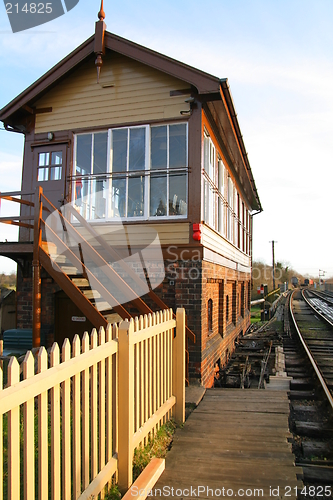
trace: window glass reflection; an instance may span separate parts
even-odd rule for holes
[[[93,174],[107,173],[107,156],[108,136],[107,132],[103,133],[94,133],[94,149]]]
[[[127,169],[127,143],[128,129],[120,129],[118,130],[113,130],[112,135],[113,159],[112,172],[125,172]]]
[[[77,135],[77,145],[76,164],[77,172],[83,175],[91,173],[91,168],[92,138],[92,134]]]
[[[41,166],[45,166],[49,164],[49,153],[45,152],[41,153],[39,153],[39,160],[38,165]]]
[[[145,179],[143,175],[139,177],[133,177],[128,179],[128,208],[127,217],[142,217],[144,214],[144,201],[145,183]]]
[[[135,128],[130,130],[129,153],[129,171],[139,170],[143,170],[145,167],[145,128]]]
[[[170,174],[169,181],[169,215],[187,215],[187,176],[183,172],[178,174]]]
[[[167,175],[154,176],[152,175],[150,179],[150,216],[167,216]]]
[[[187,143],[186,124],[181,124],[177,125],[169,125],[169,168],[183,167],[187,165]]]
[[[120,178],[112,180],[111,206],[111,217],[125,217],[126,201],[126,179],[118,179]]]
[[[51,165],[62,165],[62,152],[52,152],[51,155]]]
[[[152,127],[151,132],[151,169],[161,169],[167,167],[167,126],[158,126],[156,127]]]

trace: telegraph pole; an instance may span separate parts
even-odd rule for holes
[[[272,265],[273,283],[273,290],[275,290],[275,259],[274,248],[274,244],[278,242],[273,240],[273,241],[269,242],[272,243]]]
[[[319,290],[321,290],[321,278],[325,278],[324,277],[326,273],[326,271],[322,270],[319,269]]]

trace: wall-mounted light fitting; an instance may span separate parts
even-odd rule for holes
[[[48,132],[47,134],[47,138],[50,142],[54,137],[54,133],[52,132]]]
[[[196,106],[195,102],[195,98],[193,96],[189,96],[191,97],[186,98],[184,102],[190,105],[190,109],[188,110],[184,110],[180,111],[180,114],[183,115],[192,115],[193,111],[193,110]]]

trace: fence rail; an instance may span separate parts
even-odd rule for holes
[[[134,449],[146,443],[147,439],[172,415],[180,422],[184,422],[185,396],[185,311],[178,308],[175,320],[171,309],[133,319],[106,328],[94,329],[90,335],[86,332],[81,340],[76,334],[71,345],[67,338],[60,351],[58,344],[54,343],[49,353],[43,347],[38,351],[37,361],[28,350],[21,367],[22,377],[20,381],[20,367],[15,357],[11,358],[7,370],[0,369],[0,482],[0,500],[37,499],[87,499],[99,495],[102,499],[113,478],[118,481],[120,492],[125,492],[132,483],[132,464]],[[4,373],[7,377],[6,386],[2,390]]]

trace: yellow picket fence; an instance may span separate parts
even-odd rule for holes
[[[112,480],[116,480],[122,493],[132,485],[132,464],[134,449],[143,444],[171,415],[179,422],[184,422],[185,413],[185,309],[178,309],[174,320],[171,309],[123,322],[119,325],[108,325],[107,329],[93,330],[91,334],[85,333],[82,340],[76,335],[71,345],[67,338],[60,351],[58,344],[54,343],[49,355],[44,347],[39,350],[37,368],[35,374],[35,359],[29,350],[21,367],[15,357],[10,360],[7,371],[7,384],[3,390],[3,372],[0,367],[0,469],[0,500],[39,499],[65,500],[93,498],[99,496],[103,498]]]

